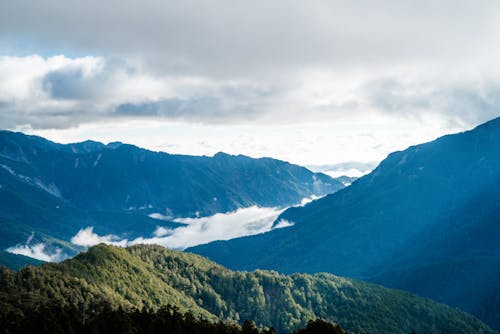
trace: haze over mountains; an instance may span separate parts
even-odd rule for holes
[[[39,137],[6,131],[0,131],[0,247],[4,249],[26,241],[40,248],[23,245],[18,247],[26,254],[45,260],[59,260],[82,249],[77,245],[83,246],[101,241],[110,241],[161,236],[192,222],[182,219],[213,215],[243,208],[255,207],[262,220],[267,217],[269,229],[278,209],[298,204],[305,198],[322,196],[343,188],[343,183],[321,173],[314,173],[305,168],[270,158],[253,159],[245,156],[235,156],[219,153],[213,157],[174,155],[146,150],[130,145],[119,143],[104,144],[91,141],[65,145],[55,143]],[[73,245],[70,240],[80,231],[80,241],[83,237],[92,238]],[[270,212],[261,210],[256,207],[277,208]],[[240,235],[253,232],[249,229]],[[197,226],[206,225],[202,220]]]
[[[415,292],[470,312],[495,328],[500,330],[500,216],[500,117],[469,131],[442,137],[432,142],[410,147],[406,150],[392,153],[372,172],[341,191],[313,202],[301,208],[289,208],[279,218],[295,223],[292,227],[259,235],[194,247],[189,250],[206,256],[233,269],[272,269],[287,273],[296,272],[329,272],[344,276],[355,277]]]

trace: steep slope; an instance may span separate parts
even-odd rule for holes
[[[72,259],[59,264],[47,264],[37,268],[29,267],[14,273],[4,269],[0,270],[0,301],[3,310],[17,309],[21,312],[26,303],[34,307],[55,302],[60,305],[76,305],[85,312],[92,312],[93,306],[105,301],[116,307],[146,307],[156,309],[165,304],[177,305],[182,311],[191,310],[194,314],[210,319],[242,320],[251,319],[258,324],[275,327],[280,332],[288,332],[305,325],[309,320],[320,317],[337,323],[352,333],[408,333],[412,330],[422,333],[494,333],[489,328],[473,317],[457,310],[404,292],[387,289],[379,286],[326,274],[307,275],[297,274],[287,276],[270,271],[240,272],[231,271],[206,259],[196,255],[168,250],[158,246],[136,246],[125,249],[102,245],[94,247]]]
[[[313,173],[305,168],[269,158],[254,159],[244,156],[233,156],[218,152],[213,158],[177,155],[148,151],[131,145],[112,143],[107,146],[95,142],[61,145],[36,137],[3,131],[0,135],[0,162],[3,168],[24,179],[54,195],[85,209],[124,211],[142,208],[157,212],[168,212],[173,216],[186,216],[207,215],[253,205],[268,207],[297,205],[305,197],[324,195],[342,188],[342,184],[321,173]]]
[[[294,226],[282,231],[277,230],[266,234],[196,247],[191,250],[235,269],[265,268],[288,272],[311,272],[326,271],[341,275],[366,279],[393,287],[403,288],[471,312],[500,330],[500,287],[499,283],[500,250],[500,117],[467,132],[442,137],[432,142],[411,147],[404,151],[392,153],[370,174],[355,181],[351,186],[301,208],[292,208],[284,212],[280,218],[294,222]]]
[[[29,265],[34,266],[38,266],[43,265],[44,261],[37,260],[26,256],[14,254],[9,253],[4,251],[0,251],[0,266],[4,266],[10,269],[17,270],[21,268]]]
[[[5,248],[24,241],[35,231],[35,242],[56,244],[72,255],[79,249],[65,243],[83,227],[94,226],[96,232],[102,234],[117,234],[124,239],[150,235],[158,225],[168,228],[180,227],[177,223],[152,219],[147,216],[152,213],[160,213],[170,217],[185,217],[204,216],[254,205],[264,207],[285,207],[299,203],[304,197],[321,196],[343,188],[343,184],[323,174],[311,172],[305,168],[269,158],[255,159],[244,156],[231,156],[220,152],[213,157],[201,157],[177,155],[149,151],[130,145],[119,143],[104,144],[91,141],[65,145],[55,143],[39,137],[6,131],[0,131],[0,232],[0,247]]]

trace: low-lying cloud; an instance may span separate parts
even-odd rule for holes
[[[317,172],[321,172],[326,174],[334,178],[343,176],[354,177],[360,177],[372,171],[376,167],[378,163],[374,162],[360,162],[350,161],[336,164],[318,165],[308,165],[307,167],[313,171]]]
[[[52,247],[42,242],[33,243],[34,234],[33,232],[24,244],[18,244],[15,246],[10,247],[5,250],[8,252],[14,254],[22,255],[36,259],[48,262],[59,262],[68,257],[60,248],[56,247]]]
[[[156,244],[173,249],[182,250],[189,247],[217,240],[224,240],[267,232],[275,228],[282,228],[292,226],[293,223],[286,221],[281,221],[273,227],[273,224],[284,209],[272,208],[264,208],[254,206],[246,208],[242,208],[232,212],[224,213],[218,213],[212,216],[196,218],[177,218],[172,220],[187,225],[173,229],[158,226],[153,232],[151,237],[141,237],[131,240],[125,239],[121,239],[114,235],[110,235],[100,236],[93,232],[93,227],[88,227],[79,231],[70,241],[76,245],[89,247],[101,243],[105,243],[120,246],[127,246],[137,244]],[[153,214],[149,216],[160,220],[163,219],[162,215],[157,215]]]
[[[71,238],[71,242],[76,245],[80,246],[89,247],[101,243],[115,244],[116,245],[125,246],[127,242],[126,240],[120,240],[119,236],[111,235],[100,236],[93,232],[93,226],[88,227],[80,230],[75,236]]]

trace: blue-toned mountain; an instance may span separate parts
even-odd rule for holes
[[[254,159],[243,155],[234,156],[218,152],[214,157],[177,155],[151,151],[117,142],[106,145],[92,141],[64,145],[55,143],[40,137],[0,130],[0,247],[4,248],[26,240],[34,231],[37,241],[69,240],[81,227],[92,226],[101,234],[114,234],[131,233],[139,236],[153,231],[159,221],[147,217],[151,213],[162,213],[173,218],[203,216],[255,205],[262,207],[285,207],[300,203],[303,198],[326,195],[344,187],[342,183],[320,173],[314,173],[303,167],[270,158]],[[180,226],[176,223],[161,222],[168,227]],[[67,243],[66,248],[73,247]]]
[[[442,137],[432,142],[410,147],[406,150],[390,154],[372,173],[357,180],[349,187],[299,208],[291,208],[278,217],[294,223],[292,227],[259,235],[194,247],[191,251],[207,256],[216,261],[235,269],[273,269],[284,272],[327,272],[369,280],[389,286],[405,289],[463,309],[474,314],[496,328],[500,328],[500,192],[500,117],[470,131]]]

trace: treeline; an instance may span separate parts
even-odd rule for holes
[[[471,333],[493,333],[493,331],[472,317],[459,311],[410,294],[327,274],[305,275],[301,274],[285,275],[269,271],[241,272],[229,270],[199,256],[187,253],[171,251],[158,246],[136,246],[124,249],[100,244],[70,260],[55,264],[46,264],[38,268],[28,267],[15,271],[0,267],[0,310],[11,315],[2,319],[16,319],[16,315],[35,316],[39,310],[69,307],[69,320],[72,314],[79,314],[85,327],[98,322],[109,310],[101,309],[101,305],[107,305],[118,313],[121,308],[130,317],[138,312],[149,312],[151,317],[165,305],[175,305],[181,314],[191,313],[195,319],[204,319],[212,323],[223,321],[227,324],[239,323],[242,327],[246,318],[254,321],[258,328],[274,328],[278,334],[292,333],[307,326],[311,319],[321,319],[338,324],[349,332],[363,334],[380,334],[384,333],[407,334],[414,329],[419,333],[437,334],[446,333],[466,334]],[[144,332],[139,325],[134,325],[138,332]],[[44,310],[41,315],[54,313]],[[62,310],[54,314],[67,314]]]
[[[122,308],[114,309],[108,304],[100,305],[98,313],[88,312],[85,306],[78,307],[73,305],[62,307],[60,304],[43,305],[37,308],[27,308],[22,312],[0,310],[0,333],[9,333],[30,334],[34,333],[61,334],[113,333],[130,334],[138,333],[151,334],[161,333],[182,334],[276,334],[275,330],[271,328],[257,328],[253,322],[247,320],[242,325],[220,321],[212,322],[195,316],[191,313],[181,313],[178,308],[169,305],[162,307],[156,311],[144,309],[140,310],[126,310]],[[295,334],[310,334],[314,333],[335,334],[348,334],[338,326],[318,319],[309,322],[306,328],[298,330]]]

